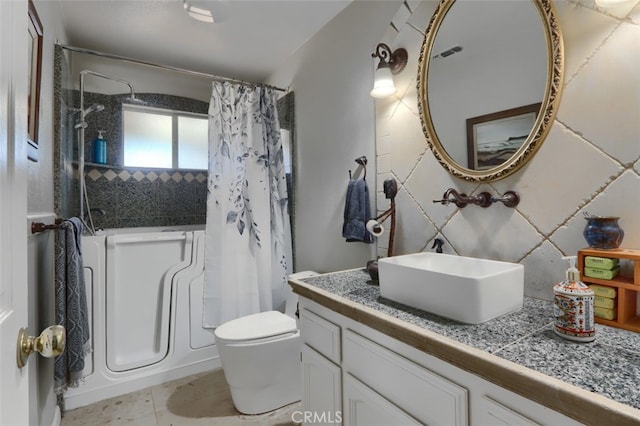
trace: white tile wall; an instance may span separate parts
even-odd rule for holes
[[[440,165],[426,146],[419,119],[415,85],[417,65],[423,34],[437,1],[410,2],[411,15],[407,16],[404,25],[393,18],[398,31],[396,39],[387,41],[395,48],[404,46],[410,53],[410,66],[397,79],[399,90],[395,97],[376,101],[378,171],[376,204],[381,212],[389,206],[381,193],[383,179],[394,176],[401,187],[397,197],[398,221],[394,255],[431,250],[431,242],[436,236],[446,240],[444,252],[518,262],[525,264],[525,295],[551,300],[553,285],[564,277],[565,263],[560,257],[574,254],[586,244],[581,234],[585,224],[583,213],[620,216],[620,223],[625,231],[623,247],[640,249],[640,3],[608,10],[598,10],[592,0],[556,2],[565,48],[565,87],[556,120],[545,142],[532,160],[514,175],[490,184],[473,184],[451,177]],[[499,203],[486,210],[472,205],[464,209],[432,203],[450,186],[468,194],[485,190],[495,195],[514,189],[521,195],[521,204],[515,209],[508,209]],[[379,239],[379,255],[386,255],[387,238],[387,233]]]

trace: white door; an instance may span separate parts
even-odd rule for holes
[[[26,425],[29,417],[29,381],[27,368],[19,369],[16,362],[16,343],[19,330],[27,325],[27,176],[26,172],[27,94],[27,0],[8,1],[0,0],[0,425]],[[29,330],[31,335],[37,330]]]

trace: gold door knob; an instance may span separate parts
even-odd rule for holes
[[[34,351],[46,358],[55,357],[63,353],[65,348],[66,338],[65,328],[60,325],[54,325],[47,328],[37,337],[27,335],[27,328],[20,329],[17,341],[17,364],[20,369],[25,365],[29,355]]]

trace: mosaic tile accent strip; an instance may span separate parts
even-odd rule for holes
[[[87,167],[85,171],[85,176],[94,182],[103,177],[109,181],[113,180],[117,177],[119,181],[125,182],[132,180],[139,182],[145,179],[151,182],[159,180],[165,183],[170,180],[177,182],[184,180],[189,183],[196,181],[201,184],[207,180],[208,173],[205,171],[196,172],[192,171],[175,171],[171,174],[164,172],[159,174],[155,171],[151,170],[131,170],[107,169],[92,167]]]

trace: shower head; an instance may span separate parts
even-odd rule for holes
[[[131,94],[131,95],[123,99],[123,103],[135,105],[146,105],[149,103],[145,101],[136,97],[134,93]]]
[[[84,110],[84,114],[85,116],[93,112],[99,112],[105,109],[104,105],[98,104],[94,104]]]
[[[75,130],[80,128],[87,129],[87,124],[85,120],[84,122],[84,117],[85,117],[89,114],[94,112],[98,112],[104,110],[104,105],[100,104],[92,104],[92,105],[84,110],[84,111],[80,109],[75,109],[75,107],[72,111],[74,114],[80,112],[82,112],[81,118],[82,120],[74,126]]]

